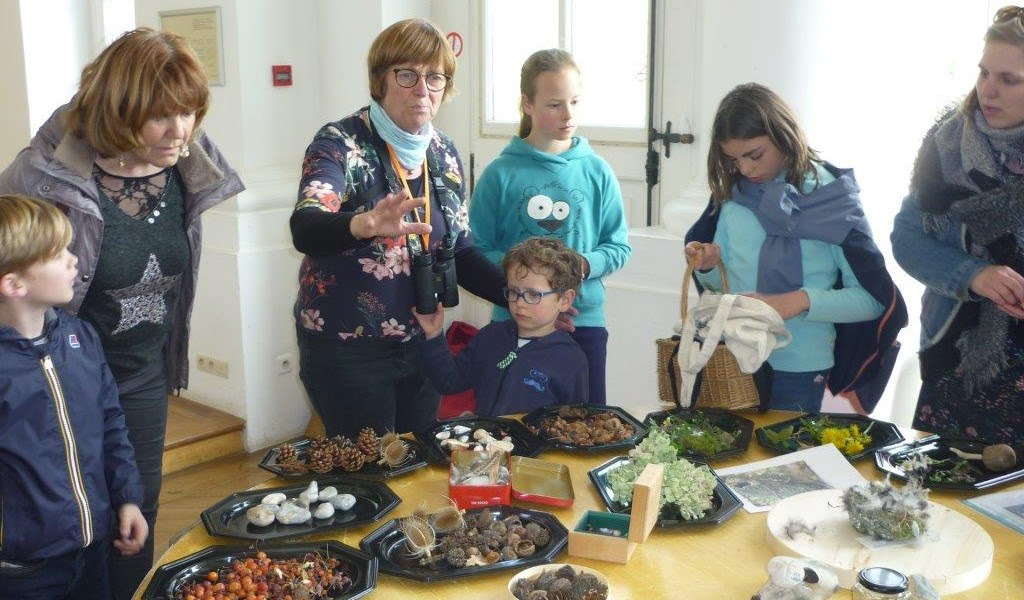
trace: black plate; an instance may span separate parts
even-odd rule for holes
[[[443,431],[450,431],[455,427],[460,425],[469,428],[469,440],[473,440],[473,431],[481,428],[486,430],[494,437],[501,440],[507,432],[514,444],[514,449],[511,454],[520,456],[535,457],[545,446],[545,442],[526,428],[521,422],[513,419],[497,417],[474,416],[441,421],[435,424],[432,428],[416,433],[417,438],[428,447],[430,460],[440,464],[449,464],[450,451],[440,445],[440,441],[436,438],[436,434]],[[451,437],[458,437],[454,433]]]
[[[931,436],[917,441],[907,442],[875,452],[875,464],[878,469],[903,480],[908,479],[900,464],[904,461],[918,454],[924,454],[935,461],[958,457],[949,450],[950,446],[966,452],[980,454],[986,444],[977,440],[952,437]],[[933,489],[970,490],[981,490],[1016,481],[1024,478],[1024,456],[1018,451],[1016,466],[1009,471],[997,472],[986,469],[980,460],[967,459],[971,473],[977,477],[972,483],[938,481],[926,479],[924,486]]]
[[[305,523],[285,525],[275,521],[269,525],[262,527],[250,524],[245,514],[248,509],[259,504],[262,498],[268,494],[277,492],[284,493],[288,498],[296,497],[308,487],[307,483],[235,493],[225,498],[201,513],[203,523],[210,534],[248,539],[261,540],[301,536],[328,530],[343,529],[379,520],[400,504],[402,500],[383,482],[334,476],[316,479],[320,490],[333,485],[340,494],[347,493],[356,497],[356,504],[347,511],[336,510],[335,514],[327,519],[313,518]]]
[[[177,587],[202,577],[208,572],[228,567],[233,560],[254,557],[258,549],[219,545],[210,547],[157,568],[150,583],[142,595],[142,600],[174,600]],[[335,596],[335,600],[347,600],[359,598],[371,592],[377,585],[378,562],[377,558],[337,541],[330,540],[321,542],[284,543],[261,545],[259,550],[266,552],[270,558],[279,559],[300,558],[308,552],[319,552],[324,556],[340,557],[344,561],[346,571],[353,583],[343,595]]]
[[[394,477],[406,474],[422,467],[426,466],[427,449],[417,440],[402,437],[402,440],[411,446],[411,455],[407,462],[397,467],[391,468],[379,465],[375,462],[364,464],[363,468],[356,472],[347,472],[338,467],[326,473],[320,474],[311,472],[299,474],[283,471],[278,465],[279,450],[277,446],[270,449],[258,465],[262,468],[282,477],[313,479],[329,475],[350,476],[373,479]],[[308,453],[311,440],[305,436],[286,443],[296,448],[300,459],[305,460]]]
[[[498,520],[517,515],[524,525],[534,521],[549,530],[550,542],[530,557],[498,562],[488,565],[456,568],[443,564],[435,569],[419,565],[416,559],[409,556],[405,544],[405,538],[398,528],[398,521],[393,519],[361,540],[360,548],[379,559],[380,571],[397,576],[428,582],[466,577],[506,570],[514,570],[551,562],[561,553],[568,543],[568,531],[552,514],[504,505],[495,507],[467,510],[466,514],[477,514],[489,510]]]
[[[539,408],[524,416],[521,421],[533,431],[538,430],[538,435],[549,447],[571,452],[599,452],[632,447],[647,434],[647,429],[644,425],[623,409],[618,407],[593,404],[578,405],[558,405]],[[589,414],[612,413],[622,422],[633,427],[634,434],[620,441],[597,444],[586,446],[555,441],[551,438],[546,430],[539,430],[541,420],[557,413],[564,406],[579,408],[584,408]],[[575,422],[580,418],[570,418],[566,421]]]
[[[796,429],[801,426],[801,419],[816,419],[827,416],[830,421],[841,427],[847,427],[854,424],[858,425],[862,433],[871,425],[871,429],[867,432],[873,440],[860,452],[852,455],[843,455],[850,461],[862,458],[870,455],[877,450],[902,442],[904,438],[898,427],[891,423],[872,419],[861,415],[844,413],[820,413],[816,414],[806,414],[796,418],[758,428],[755,432],[758,443],[767,449],[777,454],[787,454],[803,448],[788,448],[769,442],[763,433],[766,428],[776,432],[791,425]],[[805,442],[812,446],[819,444],[808,440]]]
[[[731,448],[715,454],[709,455],[688,451],[679,453],[680,457],[709,462],[742,454],[748,449],[754,428],[753,422],[730,411],[722,409],[704,408],[680,408],[670,411],[659,411],[650,413],[645,417],[644,422],[650,424],[661,425],[669,416],[678,417],[686,421],[696,415],[705,415],[710,423],[730,432],[739,431]]]
[[[715,475],[717,484],[713,491],[712,508],[706,511],[702,517],[695,519],[683,519],[677,507],[670,503],[661,508],[657,523],[658,527],[667,528],[719,524],[729,519],[742,507],[742,501]],[[608,477],[610,472],[630,462],[630,458],[626,456],[619,456],[589,471],[590,478],[596,487],[606,506],[612,512],[628,514],[631,510],[631,506],[615,499]],[[705,463],[691,462],[696,466],[701,466]]]

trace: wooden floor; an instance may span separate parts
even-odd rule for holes
[[[155,553],[158,558],[174,539],[199,522],[201,512],[218,501],[235,492],[244,490],[273,478],[273,474],[259,468],[258,464],[265,454],[266,449],[249,454],[239,453],[223,457],[164,476],[160,499],[160,504],[154,540]]]

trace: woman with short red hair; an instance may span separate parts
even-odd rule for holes
[[[160,488],[168,392],[187,386],[188,327],[196,286],[201,244],[201,213],[245,189],[239,178],[207,136],[198,129],[211,103],[208,81],[196,56],[181,36],[142,28],[124,33],[83,70],[79,91],[66,106],[59,108],[0,177],[0,193],[23,193],[54,203],[68,215],[75,231],[70,251],[79,257],[79,274],[68,309],[93,325],[99,334],[111,370],[115,378],[145,490],[142,511],[153,531]],[[130,598],[153,563],[152,533],[143,551],[130,558],[111,552],[111,584],[114,599]]]

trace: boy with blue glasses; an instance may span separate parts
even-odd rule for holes
[[[504,290],[512,317],[511,321],[492,322],[483,328],[462,352],[452,357],[442,332],[444,321],[443,307],[430,316],[414,313],[425,334],[423,350],[428,376],[435,387],[443,394],[454,394],[472,388],[476,394],[477,414],[491,416],[530,412],[536,408],[558,404],[587,403],[589,395],[589,370],[585,354],[567,332],[556,328],[557,317],[572,306],[582,280],[582,262],[579,255],[556,238],[535,237],[515,245],[505,255],[502,262],[508,284]]]

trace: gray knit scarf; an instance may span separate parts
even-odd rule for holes
[[[1024,181],[1012,171],[1009,162],[1020,160],[1024,146],[1024,125],[1010,129],[994,129],[987,124],[979,110],[970,120],[957,113],[941,123],[935,131],[935,140],[943,182],[975,193],[950,203],[945,214],[925,216],[926,226],[936,224],[935,219],[952,218],[963,223],[970,235],[972,256],[986,256],[995,264],[1009,265],[1022,273],[1024,266]],[[956,343],[960,356],[960,370],[966,391],[970,393],[977,387],[991,383],[1009,364],[1005,349],[1011,317],[1001,311],[990,300],[980,300],[978,325],[963,332]]]

